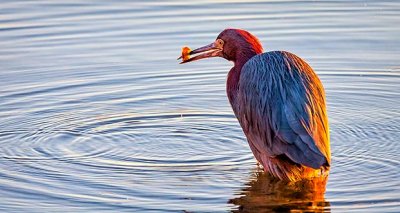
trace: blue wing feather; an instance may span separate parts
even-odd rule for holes
[[[234,111],[250,143],[262,154],[272,157],[283,154],[295,162],[313,168],[318,168],[330,161],[329,138],[325,106],[324,92],[319,79],[308,64],[293,54],[281,51],[275,51],[253,56],[243,67],[240,75],[238,96],[233,105]]]

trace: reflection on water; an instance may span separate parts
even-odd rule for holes
[[[326,212],[330,211],[330,203],[325,200],[324,196],[326,188],[327,179],[326,177],[300,181],[295,183],[278,180],[260,170],[256,170],[252,175],[249,181],[237,196],[228,202],[238,206],[238,210],[234,210],[231,212],[280,212],[301,211]]]
[[[217,1],[181,0],[150,1],[146,0],[128,1],[85,0],[69,2],[46,0],[28,1],[1,1],[0,9],[0,212],[206,212],[249,211],[284,211],[302,209],[309,211],[358,212],[397,212],[400,207],[400,83],[400,15],[400,2],[393,0],[310,1],[284,0]],[[288,184],[274,180],[259,171],[253,171],[257,166],[240,127],[227,100],[225,88],[226,75],[233,64],[218,58],[180,66],[177,60],[182,46],[198,47],[214,40],[221,30],[228,27],[244,28],[259,37],[266,51],[285,50],[299,55],[311,65],[320,77],[326,90],[331,137],[332,165],[326,189],[318,183]]]

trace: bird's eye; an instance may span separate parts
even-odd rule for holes
[[[218,45],[222,47],[224,43],[225,42],[221,39],[218,39],[217,41]]]

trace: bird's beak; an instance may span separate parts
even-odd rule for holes
[[[197,55],[193,57],[183,61],[179,64],[181,64],[194,61],[205,58],[218,57],[222,57],[222,49],[223,51],[222,43],[219,43],[218,40],[210,44],[196,49],[191,51],[189,54],[190,56]],[[182,56],[178,58],[178,60],[182,58]]]

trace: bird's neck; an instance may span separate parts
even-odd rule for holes
[[[242,68],[246,62],[254,56],[258,54],[256,51],[238,51],[238,52],[234,61],[234,67],[229,71],[227,79],[227,85],[226,90],[227,88],[227,95],[230,103],[234,108],[234,102],[236,98],[238,91],[240,76],[240,75]]]

